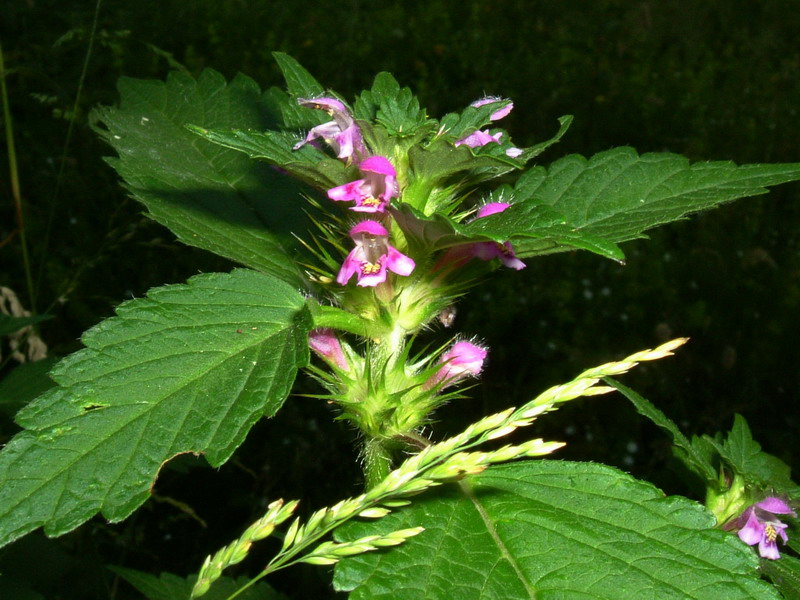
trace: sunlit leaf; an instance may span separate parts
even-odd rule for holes
[[[259,417],[275,415],[289,393],[298,367],[307,363],[307,332],[312,324],[302,296],[292,286],[267,275],[246,269],[227,274],[198,275],[186,284],[152,289],[146,298],[129,301],[117,307],[117,316],[102,322],[84,335],[85,349],[65,358],[50,374],[58,385],[18,413],[17,422],[24,428],[0,453],[0,544],[7,543],[42,525],[51,537],[72,530],[98,512],[111,521],[121,521],[146,500],[162,464],[180,453],[201,453],[215,467],[227,460]]]

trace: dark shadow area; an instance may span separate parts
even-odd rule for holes
[[[513,98],[516,108],[502,123],[521,147],[550,138],[561,114],[576,117],[565,137],[535,161],[543,166],[572,151],[588,156],[615,146],[680,153],[692,159],[763,163],[800,161],[800,45],[800,11],[788,0],[625,1],[417,0],[390,5],[325,0],[313,3],[198,0],[102,3],[93,37],[94,3],[48,0],[6,3],[0,29],[37,311],[55,315],[38,328],[52,355],[63,356],[79,348],[80,333],[112,314],[118,303],[202,272],[229,271],[242,257],[220,241],[217,255],[187,245],[142,213],[162,211],[179,230],[181,217],[247,228],[267,248],[276,242],[295,259],[299,248],[289,233],[308,230],[303,185],[237,152],[217,155],[215,165],[242,162],[240,186],[210,188],[188,179],[180,190],[156,183],[120,185],[120,176],[102,160],[113,153],[92,128],[91,109],[118,104],[119,77],[164,81],[172,70],[197,78],[206,67],[219,71],[229,83],[242,72],[264,89],[283,83],[270,52],[283,51],[297,58],[318,80],[350,101],[384,69],[416,93],[430,116],[441,117],[488,93]],[[791,464],[797,463],[800,304],[800,186],[792,184],[652,232],[649,239],[625,243],[625,266],[584,253],[565,253],[529,261],[525,271],[500,270],[460,302],[454,325],[425,339],[435,346],[457,333],[480,338],[491,348],[481,384],[435,414],[434,439],[443,438],[486,414],[521,403],[586,369],[682,335],[692,339],[675,357],[639,368],[622,379],[676,421],[688,436],[729,429],[736,413],[744,415],[764,449]],[[189,457],[168,464],[155,486],[155,497],[123,523],[110,525],[98,517],[73,533],[48,542],[38,533],[0,550],[0,597],[18,600],[142,600],[104,565],[119,565],[151,572],[196,573],[204,558],[241,533],[275,498],[303,498],[302,514],[360,492],[361,478],[356,436],[321,400],[292,397],[275,418],[258,424],[230,462],[217,471]],[[609,463],[672,492],[697,496],[696,484],[673,462],[668,438],[618,395],[581,399],[540,420],[530,434],[569,443],[556,457]],[[7,145],[0,146],[0,242],[0,284],[15,290],[31,309],[9,175]],[[328,569],[302,566],[275,575],[273,585],[294,598],[333,598]],[[251,110],[216,121],[189,121],[202,126],[267,128],[273,120],[259,91],[237,88]],[[256,573],[275,544],[268,540],[231,575]],[[175,140],[158,140],[152,160],[162,160],[169,141],[198,142],[184,129]],[[0,446],[15,426],[2,410]],[[315,382],[300,380],[297,393],[320,393]]]

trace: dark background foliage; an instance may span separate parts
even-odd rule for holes
[[[115,103],[117,77],[162,78],[175,67],[195,75],[208,66],[230,77],[241,71],[267,86],[281,83],[270,53],[276,49],[293,55],[324,83],[348,98],[370,83],[377,71],[388,70],[416,92],[433,117],[458,109],[487,92],[513,98],[517,108],[503,124],[522,146],[550,137],[561,114],[574,114],[575,122],[564,140],[541,158],[543,164],[571,151],[589,155],[616,145],[682,153],[695,160],[727,159],[739,162],[794,162],[799,160],[800,15],[787,0],[628,1],[432,0],[385,4],[356,1],[283,2],[274,0],[94,2],[21,0],[4,5],[0,25],[38,309],[56,315],[39,329],[55,356],[77,350],[79,333],[112,313],[115,305],[156,285],[183,281],[194,273],[230,269],[225,261],[176,243],[169,232],[145,218],[101,159],[110,152],[89,129],[88,114],[93,105]],[[795,357],[800,289],[798,185],[792,184],[652,233],[651,240],[627,243],[625,266],[585,254],[566,254],[535,260],[523,272],[500,271],[460,304],[454,330],[483,338],[492,350],[483,381],[463,400],[440,411],[433,435],[442,436],[491,411],[517,404],[587,368],[680,335],[693,339],[675,358],[639,369],[625,380],[679,422],[687,433],[710,433],[730,427],[734,413],[743,413],[766,450],[790,462],[796,456],[798,363]],[[99,519],[53,543],[35,534],[0,552],[0,596],[18,599],[137,598],[136,592],[103,567],[113,565],[186,574],[196,571],[204,556],[237,535],[272,499],[302,497],[308,510],[357,492],[360,483],[352,432],[332,420],[330,410],[314,401],[295,397],[274,420],[257,426],[231,463],[216,473],[194,460],[174,461],[156,483],[154,499],[123,524],[109,525]],[[671,462],[668,440],[617,396],[579,401],[544,420],[536,434],[570,443],[560,457],[611,463],[676,493],[699,493]],[[0,283],[17,291],[30,308],[15,220],[4,145],[0,199]],[[327,575],[322,568],[294,569],[273,582],[295,598],[323,597]],[[11,418],[1,417],[0,444],[15,432]]]

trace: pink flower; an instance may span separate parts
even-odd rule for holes
[[[774,560],[780,557],[776,541],[779,536],[784,544],[789,540],[785,530],[788,526],[777,519],[776,515],[790,515],[796,518],[796,514],[784,500],[776,497],[768,497],[763,500],[747,508],[739,518],[737,523],[743,523],[738,533],[739,538],[748,545],[758,545],[759,553],[761,557]]]
[[[376,221],[367,220],[359,223],[350,230],[349,234],[357,246],[347,255],[337,277],[337,282],[343,285],[347,284],[353,274],[357,274],[359,286],[375,286],[387,280],[387,270],[403,276],[409,275],[416,268],[413,260],[398,251],[388,243],[388,230]]]
[[[324,98],[308,99],[298,98],[297,102],[302,106],[323,110],[335,120],[313,127],[304,139],[293,147],[294,151],[320,137],[331,146],[338,158],[346,160],[364,153],[362,138],[360,130],[347,107],[340,101],[334,98]]]
[[[456,141],[454,145],[456,146],[465,145],[472,148],[481,147],[489,143],[500,143],[500,139],[502,136],[502,132],[491,136],[488,129],[483,131],[478,130],[467,136]]]
[[[502,132],[492,135],[488,130],[478,130],[467,136],[458,140],[453,144],[456,146],[465,145],[472,148],[481,147],[490,143],[501,143]],[[523,153],[522,149],[515,147],[506,148],[505,154],[510,157],[515,158],[519,156]]]
[[[490,143],[501,143],[502,132],[493,135],[487,128],[486,130],[478,130],[456,141],[455,146],[465,145],[472,148],[478,148]],[[513,102],[509,102],[507,105],[493,112],[489,117],[491,121],[496,121],[501,119],[508,115],[514,107]],[[471,107],[479,107],[491,103],[504,101],[502,97],[488,96],[470,103]],[[520,156],[523,152],[520,148],[512,147],[505,151],[506,155],[513,158]]]
[[[513,102],[509,102],[507,105],[497,110],[490,115],[490,121],[496,121],[502,119],[510,113],[514,106]],[[476,108],[491,103],[504,101],[505,99],[495,96],[486,96],[471,103],[470,106]]]
[[[518,270],[525,268],[526,264],[516,258],[512,245],[508,241],[503,243],[491,242],[479,242],[471,245],[471,250],[473,255],[481,260],[487,261],[495,258],[499,258],[505,266]],[[511,204],[502,202],[487,203],[478,210],[476,218],[482,218],[505,211]]]
[[[349,371],[349,365],[343,351],[342,346],[340,341],[332,329],[326,328],[319,328],[311,331],[308,339],[309,347],[319,356],[329,363],[344,371]]]
[[[337,201],[354,201],[356,205],[349,208],[354,211],[374,213],[379,212],[385,212],[385,207],[393,197],[398,196],[398,189],[396,177],[396,171],[388,159],[381,156],[372,156],[362,161],[359,165],[359,169],[365,177],[340,186],[329,189],[326,193],[330,199]]]
[[[442,354],[439,360],[441,365],[425,384],[424,388],[429,389],[441,385],[442,388],[452,385],[467,377],[480,375],[488,352],[486,348],[467,341],[458,341],[451,348]]]

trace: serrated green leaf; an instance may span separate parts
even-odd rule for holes
[[[758,578],[757,560],[753,552],[733,535],[713,528],[714,517],[699,505],[681,497],[666,497],[657,488],[610,467],[595,464],[540,460],[493,467],[459,487],[452,486],[436,496],[425,497],[375,523],[352,523],[337,536],[343,540],[414,526],[425,526],[425,531],[399,547],[383,552],[343,559],[336,568],[334,583],[337,590],[350,591],[350,600],[482,600],[582,598],[617,600],[651,598],[672,598],[706,600],[779,599],[774,589]]]
[[[519,168],[525,163],[509,157],[501,152],[496,156],[491,153],[491,147],[487,150],[469,148],[465,144],[457,147],[450,142],[443,139],[439,139],[426,148],[415,146],[409,149],[409,160],[411,168],[416,178],[433,181],[466,171],[472,171],[473,175],[469,180],[473,183],[479,183],[509,172],[515,168]],[[497,146],[497,144],[487,144],[487,146]]]
[[[418,100],[407,86],[402,88],[391,74],[386,72],[381,72],[376,76],[371,90],[366,90],[358,97],[354,106],[354,114],[356,118],[368,121],[378,121],[392,136],[405,137],[413,136],[417,130],[428,122],[424,109],[420,108]]]
[[[162,573],[158,576],[128,568],[116,567],[110,569],[118,574],[145,596],[146,600],[186,600],[190,597],[196,576],[190,576],[185,578],[169,573]],[[207,593],[203,596],[203,600],[226,600],[240,588],[248,583],[249,578],[245,577],[235,578],[221,577]],[[237,596],[240,600],[286,600],[286,596],[277,592],[264,582],[258,582]]]
[[[753,439],[746,421],[742,416],[737,414],[734,420],[734,424],[726,439],[721,443],[710,438],[708,439],[716,448],[722,458],[734,471],[750,483],[760,483],[763,487],[779,492],[786,492],[797,489],[797,485],[791,480],[791,471],[789,466],[776,457],[761,450],[760,444]]]
[[[206,139],[222,146],[246,153],[250,158],[261,159],[279,166],[305,182],[323,189],[334,187],[345,183],[349,180],[344,162],[329,157],[309,143],[294,151],[293,146],[299,137],[293,133],[273,131],[210,130],[190,125],[189,130]]]
[[[213,467],[225,463],[260,416],[273,416],[287,397],[298,368],[308,361],[307,334],[312,322],[302,295],[289,285],[273,277],[250,270],[238,270],[228,274],[199,275],[185,284],[152,289],[147,297],[120,304],[116,317],[103,321],[84,335],[85,349],[65,358],[50,374],[59,385],[20,411],[16,419],[24,429],[0,453],[0,546],[42,525],[50,537],[70,531],[100,511],[109,521],[121,521],[145,501],[162,464],[180,453],[202,453]]]
[[[552,138],[526,149],[520,157],[512,158],[505,153],[511,146],[508,134],[504,133],[501,144],[490,144],[477,148],[470,148],[465,145],[454,146],[452,136],[436,137],[433,142],[424,147],[415,145],[409,149],[409,164],[415,179],[426,181],[436,181],[458,174],[465,179],[460,183],[474,185],[523,167],[526,161],[538,155],[555,143],[565,134],[572,120],[572,116],[564,116],[559,119],[560,128]],[[469,109],[480,112],[484,107]],[[491,108],[487,104],[486,112],[491,113]]]
[[[699,452],[673,421],[651,403],[633,390],[611,378],[604,378],[605,382],[616,389],[632,403],[637,411],[665,431],[672,437],[675,454],[685,465],[689,469],[700,477],[707,486],[716,486],[718,481],[717,470],[707,455]]]
[[[286,82],[288,93],[296,98],[311,98],[321,96],[325,91],[322,85],[295,59],[289,55],[281,52],[272,52],[273,57],[277,62]]]
[[[551,146],[559,141],[568,130],[573,120],[573,115],[565,115],[558,119],[560,127],[554,136],[548,140],[543,141],[525,149],[523,153],[520,157],[521,160],[527,161],[539,155]]]
[[[603,239],[584,234],[565,224],[563,216],[549,207],[526,204],[514,205],[504,212],[463,224],[437,213],[428,218],[409,205],[403,204],[389,209],[405,233],[431,250],[435,250],[468,243],[491,241],[501,243],[514,239],[519,256],[519,248],[525,248],[526,256],[556,252],[569,248],[588,250],[610,258],[621,259],[623,255],[619,248]],[[516,240],[523,240],[518,247]]]
[[[302,202],[298,202],[298,184],[268,165],[251,160],[242,154],[201,139],[185,128],[186,123],[208,128],[234,128],[265,130],[277,125],[256,82],[240,74],[228,84],[218,72],[207,70],[197,80],[180,73],[171,73],[166,82],[122,78],[118,84],[121,100],[120,107],[102,107],[92,112],[95,131],[117,151],[119,157],[106,159],[118,171],[130,193],[147,207],[149,216],[170,229],[184,243],[205,249],[258,270],[272,274],[301,286],[304,278],[286,249],[294,247],[293,231],[305,231],[306,225]]]
[[[781,558],[777,560],[761,559],[761,570],[770,580],[781,593],[786,600],[800,600],[800,560],[792,556],[782,554]]]
[[[549,168],[535,167],[522,175],[515,186],[515,201],[548,205],[562,213],[570,225],[583,232],[617,243],[640,237],[644,231],[658,225],[677,220],[690,213],[706,209],[731,200],[766,193],[766,187],[800,179],[800,163],[738,166],[730,162],[702,162],[691,164],[685,157],[666,153],[637,154],[632,148],[622,147],[597,154],[588,159],[578,155],[571,155],[554,162]]]

